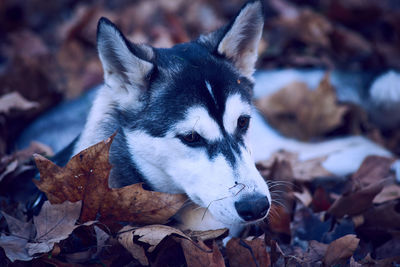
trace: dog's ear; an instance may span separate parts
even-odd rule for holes
[[[138,88],[142,90],[146,88],[148,79],[149,78],[154,66],[150,61],[153,56],[153,51],[151,47],[143,45],[134,44],[128,41],[117,27],[112,22],[105,18],[101,18],[98,23],[97,34],[97,47],[99,56],[103,66],[105,82],[107,84],[112,88],[116,87],[128,90],[128,86],[136,89]]]
[[[264,23],[263,6],[260,0],[254,0],[246,3],[242,8],[237,15],[229,24],[218,30],[207,35],[200,37],[199,41],[205,45],[215,53],[224,56],[233,62],[235,65],[243,75],[251,79],[254,72],[255,63],[257,59],[258,47],[261,37]]]

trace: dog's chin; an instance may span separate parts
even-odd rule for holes
[[[228,228],[231,236],[237,236],[246,226],[258,224],[267,218],[267,214],[262,218],[252,221],[245,221],[238,217],[234,219],[233,218],[225,217],[221,218],[213,215],[207,208],[200,207],[193,203],[186,205],[174,216],[178,221],[178,227],[183,230],[201,231]]]

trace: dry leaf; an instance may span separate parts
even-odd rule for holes
[[[329,209],[333,201],[334,200],[331,200],[328,194],[323,187],[318,187],[315,191],[313,196],[312,199],[312,207],[314,212],[316,212],[325,211]]]
[[[400,212],[399,208],[400,204],[400,200],[392,200],[379,205],[375,205],[369,209],[364,213],[364,226],[387,230],[392,229],[398,229],[400,222]]]
[[[225,267],[224,259],[218,247],[214,240],[212,244],[212,249],[211,249],[201,241],[195,243],[189,239],[185,239],[179,238],[181,246],[183,250],[187,265],[193,267]]]
[[[34,180],[38,188],[45,193],[51,203],[58,203],[68,200],[73,202],[79,200],[83,200],[82,212],[79,220],[82,222],[97,219],[105,223],[114,223],[117,221],[122,221],[138,223],[165,223],[169,218],[175,214],[186,200],[186,196],[182,194],[169,194],[144,190],[141,184],[135,184],[121,188],[111,189],[108,185],[108,179],[111,168],[109,161],[109,150],[114,136],[108,139],[84,150],[72,158],[65,167],[60,167],[43,157],[38,155],[35,156],[35,160],[41,175],[40,181]]]
[[[32,222],[23,222],[3,212],[2,213],[7,222],[8,226],[11,233],[7,236],[8,235],[1,234],[0,239],[0,245],[4,250],[7,258],[13,262],[17,260],[27,261],[33,258],[30,254],[29,256],[26,246],[33,233],[33,226]]]
[[[309,240],[308,248],[306,253],[304,256],[304,260],[305,262],[314,263],[321,261],[326,253],[328,246],[327,244],[321,243],[315,240],[311,240],[310,242]]]
[[[226,253],[228,257],[230,267],[253,266],[269,266],[270,262],[269,254],[267,252],[265,243],[263,239],[259,238],[252,240],[242,240],[238,238],[232,238],[227,244],[226,249]]]
[[[324,257],[323,262],[326,266],[334,266],[346,262],[353,254],[357,248],[360,240],[354,235],[346,235],[332,242],[328,247]]]
[[[21,110],[28,110],[34,108],[38,106],[38,102],[29,101],[27,100],[23,97],[17,92],[12,92],[7,94],[0,97],[0,113],[5,113],[7,114],[10,110],[14,109]]]
[[[291,215],[289,211],[284,207],[279,205],[272,205],[271,207],[270,214],[268,217],[268,224],[272,231],[278,233],[284,233],[288,235],[291,235],[290,223],[291,221]]]
[[[54,243],[58,242],[67,238],[78,225],[75,225],[80,213],[82,204],[81,201],[73,203],[67,201],[61,204],[56,204],[52,205],[48,200],[43,205],[39,215],[34,217],[34,223],[36,231],[35,243],[31,242],[27,244],[28,254],[33,255],[40,253],[48,252],[53,249]]]
[[[100,253],[108,240],[109,240],[110,236],[109,234],[104,231],[100,228],[96,226],[94,226],[94,228],[96,235],[96,242],[97,248],[96,252],[93,256],[93,258],[96,258]]]
[[[381,192],[373,199],[373,203],[376,204],[380,204],[391,200],[400,199],[400,186],[394,183],[390,183],[392,184],[385,184],[385,185]]]
[[[11,235],[7,236],[3,234],[1,234],[0,239],[0,247],[2,247],[8,259],[12,262],[17,261],[15,260],[28,261],[32,259],[34,258],[30,255],[29,256],[27,249],[26,250],[27,241],[26,239]]]
[[[192,231],[186,234],[192,239],[195,240],[207,241],[205,240],[218,239],[223,238],[227,236],[229,231],[227,228],[223,228],[225,229],[210,230],[206,231]]]
[[[280,131],[284,135],[306,140],[316,136],[321,136],[339,126],[342,122],[342,118],[347,111],[347,107],[342,105],[338,105],[337,102],[335,91],[329,80],[329,74],[326,74],[320,83],[317,89],[313,91],[308,88],[306,84],[297,82],[290,84],[284,88],[273,94],[257,101],[256,105],[272,126]]]
[[[306,187],[302,187],[302,192],[295,192],[293,193],[296,198],[300,201],[301,201],[303,205],[307,207],[311,204],[313,199],[310,192]]]
[[[352,187],[351,191],[343,194],[335,201],[329,209],[328,212],[337,218],[341,218],[345,215],[356,215],[361,213],[370,207],[375,196],[381,192],[384,186],[383,179],[386,178],[390,171],[390,169],[393,159],[376,156],[370,156],[365,159],[360,167],[352,177]]]
[[[326,157],[320,157],[307,160],[301,160],[298,158],[298,154],[283,150],[273,153],[268,160],[257,162],[256,166],[261,173],[263,177],[268,180],[274,177],[270,177],[271,173],[271,169],[273,164],[276,160],[284,160],[289,162],[291,166],[293,173],[293,179],[300,181],[310,181],[318,177],[332,176],[332,174],[325,169],[322,164],[326,159]]]
[[[133,258],[137,259],[140,263],[141,265],[145,265],[145,266],[149,265],[149,262],[145,253],[143,246],[137,244],[133,242],[134,231],[131,226],[127,225],[122,228],[119,233],[118,238],[119,243],[126,249],[129,251]]]
[[[190,238],[181,231],[175,228],[169,226],[161,225],[148,225],[150,226],[146,226],[133,230],[133,235],[135,236],[139,236],[138,242],[139,241],[140,241],[148,244],[149,246],[147,250],[148,252],[152,252],[161,241],[165,238],[171,235],[177,235],[183,238],[190,239]]]
[[[34,218],[34,226],[31,222],[25,223],[5,214],[4,215],[8,223],[11,234],[10,236],[2,235],[0,238],[0,245],[5,251],[7,256],[11,261],[20,260],[26,261],[32,259],[39,253],[43,253],[51,251],[53,248],[55,243],[65,239],[70,235],[75,228],[79,227],[79,225],[75,225],[81,209],[81,201],[73,203],[67,201],[61,204],[52,205],[46,200],[39,215]],[[35,227],[36,233],[35,237],[32,239],[33,227]]]

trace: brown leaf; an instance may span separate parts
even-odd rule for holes
[[[65,239],[71,234],[74,229],[81,225],[75,225],[81,209],[81,201],[73,203],[67,201],[61,204],[52,205],[46,200],[39,215],[34,217],[34,226],[37,234],[32,239],[33,230],[33,226],[31,222],[25,223],[3,213],[7,221],[11,234],[10,236],[2,235],[0,238],[0,245],[5,251],[7,256],[11,261],[20,260],[26,261],[32,259],[39,253],[43,253],[51,251],[53,248],[55,243]]]
[[[333,201],[334,200],[331,200],[328,194],[324,188],[322,187],[318,187],[315,191],[312,199],[312,203],[313,211],[316,212],[325,211],[329,209]]]
[[[328,246],[327,250],[323,259],[323,263],[327,266],[333,266],[344,263],[351,257],[357,248],[359,243],[360,239],[356,238],[356,236],[351,234],[342,237],[334,241]]]
[[[7,258],[13,262],[17,260],[27,261],[33,258],[30,254],[29,256],[26,246],[34,231],[32,222],[24,222],[17,219],[3,212],[2,213],[6,220],[8,225],[9,230],[11,235],[7,235],[1,234],[0,239],[0,245],[4,250]]]
[[[134,230],[129,230],[133,228],[132,227],[128,225],[122,228],[118,237],[118,240],[121,245],[131,253],[132,257],[133,257],[139,261],[141,265],[145,265],[145,266],[149,265],[149,262],[145,253],[143,246],[137,244],[133,242]]]
[[[307,160],[300,160],[297,153],[282,150],[276,152],[270,156],[268,160],[257,162],[257,167],[260,172],[265,179],[270,179],[272,164],[277,160],[281,161],[282,160],[288,161],[290,163],[293,173],[293,179],[300,181],[310,181],[318,177],[332,176],[332,174],[325,169],[322,164],[326,159],[326,157],[320,157]]]
[[[0,239],[0,245],[4,250],[7,257],[13,263],[15,260],[28,261],[34,258],[32,256],[28,254],[26,247],[27,243],[26,239],[11,235],[7,236],[3,234],[1,234]]]
[[[214,240],[212,244],[212,249],[211,249],[201,241],[195,243],[188,239],[184,239],[180,238],[180,243],[183,250],[187,265],[193,267],[225,267],[224,259],[218,247]]]
[[[212,239],[217,239],[226,237],[228,234],[228,229],[226,228],[222,229],[213,230],[203,231],[194,231],[187,233],[190,237],[191,238],[195,240],[199,240],[204,241]]]
[[[111,224],[117,221],[122,221],[140,223],[164,223],[173,215],[177,212],[187,198],[182,194],[175,195],[144,190],[141,184],[135,184],[121,188],[111,189],[108,185],[108,179],[111,168],[109,161],[109,150],[113,137],[105,141],[97,144],[84,150],[72,158],[65,167],[59,167],[43,157],[36,155],[35,160],[41,175],[41,181],[33,180],[38,188],[45,193],[51,203],[60,203],[66,200],[74,202],[79,200],[83,201],[82,211],[79,220],[83,222],[96,219],[98,214],[100,215],[99,220]]]
[[[346,194],[341,195],[332,205],[329,209],[328,212],[337,218],[341,218],[345,215],[349,215],[353,216],[361,213],[370,207],[375,196],[381,191],[383,187],[383,183],[376,183],[378,184],[373,184],[366,187],[360,190]]]
[[[259,238],[252,240],[242,240],[238,238],[232,238],[227,244],[226,249],[226,253],[228,257],[230,267],[253,266],[269,266],[270,262],[269,254],[267,252],[265,243],[263,239]]]
[[[376,205],[367,210],[364,214],[364,224],[366,227],[370,227],[383,229],[386,231],[390,229],[398,229],[400,222],[400,209],[399,211],[400,204],[400,200],[393,200],[384,203],[380,205]]]
[[[304,261],[311,263],[313,263],[320,262],[323,258],[326,253],[328,246],[327,244],[321,243],[315,240],[310,240],[312,241],[309,241],[307,252],[304,255]]]
[[[313,91],[308,89],[306,84],[297,82],[290,84],[277,92],[271,95],[261,99],[256,102],[256,106],[266,118],[271,125],[276,128],[284,135],[306,140],[316,136],[321,136],[339,126],[342,122],[342,118],[347,111],[347,107],[342,105],[338,105],[337,102],[335,91],[329,80],[329,74],[326,74],[320,83],[317,89]]]
[[[352,179],[355,183],[355,185],[361,187],[372,184],[377,182],[381,182],[383,179],[387,177],[390,171],[391,166],[395,159],[385,157],[375,156],[368,156],[363,162],[359,169],[357,171],[352,177]]]
[[[150,245],[147,250],[148,252],[152,252],[163,239],[171,235],[175,235],[179,236],[183,238],[190,239],[190,238],[181,231],[175,228],[169,226],[161,225],[149,225],[133,230],[133,236],[139,236],[139,237],[138,241],[146,243]]]
[[[268,218],[268,224],[272,231],[278,233],[284,233],[288,235],[291,235],[290,223],[291,221],[291,215],[289,211],[284,207],[279,205],[272,205],[271,207],[270,214]]]
[[[293,193],[296,198],[300,201],[301,201],[303,205],[307,207],[311,204],[313,199],[310,192],[306,187],[302,187],[302,192],[295,192]]]
[[[38,106],[38,102],[29,101],[27,100],[23,97],[17,92],[11,92],[0,97],[0,113],[5,113],[7,114],[10,110],[14,109],[21,110],[28,110],[34,108]]]
[[[394,183],[394,180],[393,182],[389,184],[385,184],[385,185],[382,191],[377,195],[376,196],[373,201],[374,204],[380,204],[391,200],[400,199],[400,186]]]
[[[48,200],[43,205],[39,215],[34,217],[34,223],[36,231],[35,243],[28,243],[27,247],[29,255],[34,255],[38,253],[42,253],[50,251],[53,249],[54,243],[58,242],[67,238],[78,225],[75,225],[80,213],[82,204],[81,201],[73,203],[66,201],[61,204],[56,204],[52,205]]]
[[[93,256],[93,258],[97,257],[100,253],[105,245],[107,241],[110,237],[111,236],[100,228],[96,226],[94,226],[94,228],[96,235],[96,242],[97,248],[96,252]]]
[[[389,173],[393,159],[376,156],[370,156],[365,159],[360,167],[352,177],[352,190],[343,194],[335,201],[329,209],[328,212],[337,218],[341,218],[345,215],[356,215],[361,213],[370,207],[375,196],[381,192],[384,186],[383,179],[386,178]]]

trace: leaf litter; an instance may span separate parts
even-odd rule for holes
[[[0,74],[0,102],[0,120],[0,208],[2,212],[0,219],[0,265],[10,265],[10,261],[18,261],[19,265],[46,264],[65,266],[70,264],[95,265],[141,265],[164,266],[166,262],[180,266],[222,266],[265,265],[280,266],[393,266],[399,262],[400,190],[389,167],[393,159],[374,157],[367,158],[358,171],[350,177],[335,177],[322,167],[323,158],[303,162],[291,151],[280,151],[268,161],[257,163],[259,170],[270,184],[276,200],[267,222],[246,230],[241,238],[231,239],[226,247],[221,240],[227,235],[227,230],[199,232],[183,232],[169,225],[159,225],[167,222],[185,200],[182,196],[169,196],[145,190],[140,184],[118,190],[108,188],[108,173],[110,169],[106,155],[111,139],[102,143],[102,150],[98,147],[82,153],[84,161],[81,165],[77,159],[62,169],[41,156],[35,157],[43,172],[40,182],[49,200],[42,211],[31,219],[25,214],[24,201],[14,195],[16,186],[30,176],[33,165],[29,158],[33,153],[52,154],[43,147],[31,148],[22,153],[5,154],[12,150],[13,139],[26,124],[45,110],[58,103],[62,95],[70,99],[102,81],[102,71],[94,49],[96,20],[101,16],[109,16],[133,39],[159,46],[168,46],[219,26],[230,17],[235,3],[212,3],[212,9],[207,1],[195,1],[188,13],[183,0],[164,4],[165,1],[116,3],[112,9],[103,3],[91,6],[73,4],[61,1],[49,6],[36,2],[17,2],[6,0],[0,4],[0,28],[6,41],[0,49],[0,57],[6,59]],[[271,13],[267,21],[260,51],[260,67],[300,66],[305,67],[342,67],[355,70],[399,68],[398,13],[387,1],[303,1],[274,0],[268,3]],[[365,134],[398,154],[398,134],[381,132],[375,128],[354,127],[347,119],[352,116],[365,125],[367,118],[348,105],[337,101],[327,74],[315,91],[300,83],[289,84],[270,99],[262,99],[256,104],[263,110],[267,120],[284,134],[306,140],[321,139],[338,130],[343,134]],[[21,19],[9,18],[9,10],[20,10]],[[168,199],[170,205],[160,207],[157,199]],[[74,206],[74,212],[57,205]],[[139,199],[131,210],[131,199]],[[58,18],[72,16],[69,22]],[[76,183],[72,178],[84,174]],[[343,132],[343,126],[350,128],[350,132]],[[107,201],[98,201],[105,194]],[[98,189],[91,180],[101,185]],[[157,216],[149,215],[151,209]],[[385,14],[382,18],[373,14]],[[302,101],[311,104],[301,106]],[[173,14],[184,14],[182,18]]]

